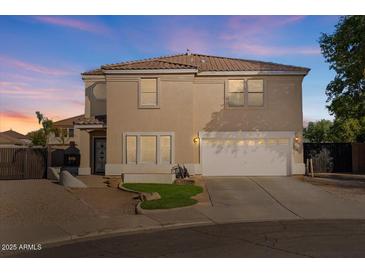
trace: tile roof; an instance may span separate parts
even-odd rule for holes
[[[61,120],[55,122],[52,124],[56,127],[73,127],[73,125],[74,121],[75,121],[85,116],[83,115],[79,115],[77,116],[71,117]]]
[[[99,116],[86,117],[82,117],[73,122],[75,123],[73,124],[80,125],[105,125],[106,123],[106,115],[97,115]]]
[[[29,139],[28,137],[22,134],[12,130],[8,130],[8,131],[1,132],[0,134],[3,136],[7,136],[14,139]]]
[[[126,70],[169,69],[195,69],[200,72],[213,71],[286,71],[303,72],[307,73],[309,70],[308,68],[261,61],[215,56],[196,54],[190,54],[186,53],[177,55],[165,56],[141,60],[117,63],[104,65],[95,70],[83,73],[83,75],[100,75],[104,73],[103,70]]]
[[[6,144],[7,145],[27,145],[31,143],[31,139],[26,136],[17,132],[12,130],[7,130],[9,131],[1,132],[0,133],[0,144],[2,145]]]

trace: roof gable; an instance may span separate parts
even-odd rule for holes
[[[1,135],[7,137],[11,138],[12,139],[29,139],[28,137],[22,134],[12,130],[8,130],[8,131],[1,132]]]

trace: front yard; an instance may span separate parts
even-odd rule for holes
[[[126,183],[122,185],[129,189],[140,192],[145,192],[149,193],[156,192],[162,197],[157,200],[147,200],[142,202],[141,207],[144,209],[168,209],[172,208],[188,206],[196,204],[197,200],[190,198],[202,192],[203,188],[199,186],[191,185],[160,184],[134,183]]]

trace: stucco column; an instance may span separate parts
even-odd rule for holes
[[[79,175],[87,175],[91,174],[90,161],[90,137],[89,133],[85,130],[80,130],[79,139],[80,137],[79,147],[81,156],[80,160]]]

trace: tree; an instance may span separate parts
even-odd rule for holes
[[[327,85],[326,92],[329,112],[335,116],[334,127],[338,128],[335,132],[339,133],[338,138],[345,138],[339,141],[353,140],[354,141],[365,141],[364,127],[365,107],[365,16],[345,16],[340,18],[339,23],[336,25],[334,34],[328,34],[322,33],[320,40],[320,45],[322,53],[326,61],[330,64],[330,68],[336,72],[335,78]],[[342,132],[342,130],[350,130],[347,132]]]
[[[333,124],[333,122],[329,120],[322,119],[322,120],[315,122],[309,122],[307,127],[303,129],[303,134],[304,138],[308,140],[309,142],[318,143],[328,142],[332,142],[333,140],[331,133],[331,128]]]
[[[38,120],[38,123],[42,125],[42,128],[39,130],[42,131],[45,139],[44,145],[47,145],[49,136],[51,132],[55,132],[55,129],[53,125],[53,121],[44,116],[43,114],[38,111],[36,111],[36,115]]]
[[[43,129],[38,129],[40,130],[33,131],[28,133],[27,135],[31,140],[33,145],[40,146],[45,146],[46,144],[46,137],[44,133]]]
[[[365,140],[365,116],[363,119],[359,119],[349,118],[345,120],[336,119],[334,122],[333,126],[331,128],[331,135],[334,142],[356,142],[360,140]]]

